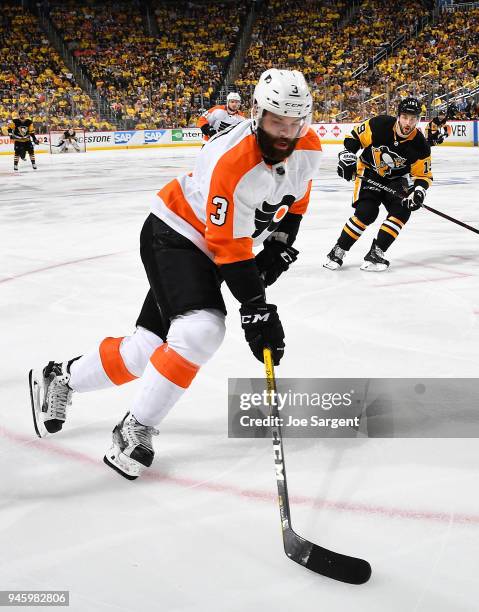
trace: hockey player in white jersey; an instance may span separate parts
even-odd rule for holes
[[[217,351],[224,338],[226,309],[221,290],[222,281],[240,304],[240,320],[247,342],[256,358],[263,361],[263,347],[270,347],[275,363],[279,364],[285,348],[284,333],[277,307],[267,301],[265,291],[296,259],[298,251],[293,247],[302,217],[308,206],[312,180],[317,173],[321,156],[320,140],[311,128],[312,98],[303,75],[296,71],[270,69],[262,74],[255,89],[251,119],[218,135],[199,152],[193,172],[171,181],[154,196],[151,211],[141,231],[140,252],[150,286],[132,335],[119,338],[106,338],[84,356],[62,363],[51,362],[41,370],[30,372],[30,386],[35,427],[39,436],[59,431],[64,424],[73,393],[90,391],[126,383],[139,378],[137,393],[130,410],[113,430],[113,442],[103,461],[126,478],[133,479],[152,463],[154,455],[152,437],[158,432],[157,427],[186,391],[201,368]],[[255,257],[253,247],[262,245],[262,249]]]
[[[75,130],[72,128],[67,128],[64,132],[62,138],[56,146],[60,147],[60,152],[63,153],[68,151],[71,149],[75,150],[76,152],[80,152],[80,148],[76,134]]]
[[[201,115],[197,123],[203,134],[203,139],[206,141],[217,133],[227,128],[237,124],[245,120],[244,114],[239,110],[241,103],[241,98],[239,94],[235,92],[230,92],[227,96],[226,105],[218,105],[214,106]]]

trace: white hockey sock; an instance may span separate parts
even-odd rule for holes
[[[210,359],[222,343],[225,331],[224,313],[213,309],[190,311],[174,319],[169,330],[167,344],[155,349],[140,381],[140,388],[133,403],[132,412],[136,419],[143,425],[156,426],[162,421],[188,388],[200,367]]]
[[[71,376],[69,384],[74,391],[83,392],[105,388],[126,383],[142,375],[151,355],[164,342],[157,335],[139,326],[133,335],[122,338],[105,338],[96,349],[84,355],[73,363],[70,370]]]

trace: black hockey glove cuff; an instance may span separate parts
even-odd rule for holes
[[[338,163],[337,172],[339,176],[343,178],[347,181],[351,181],[355,177],[357,164],[357,158],[356,154],[349,151],[346,149],[339,153],[338,158]]]
[[[276,240],[290,246],[295,242],[303,215],[288,212],[284,217],[277,228],[270,237],[270,240]]]
[[[259,361],[264,362],[263,354],[263,350],[266,346],[271,349],[273,360],[275,365],[279,364],[284,352],[285,345],[284,340],[284,331],[275,305],[262,302],[249,302],[242,305],[240,309],[241,323],[247,341],[254,355]]]
[[[279,277],[283,272],[287,271],[290,265],[296,260],[299,253],[294,247],[286,245],[274,239],[270,239],[265,241],[263,250],[255,257],[261,278],[263,279],[265,287],[272,285]]]
[[[259,272],[255,259],[250,259],[219,266],[219,271],[233,295],[241,304],[255,300],[260,300],[265,301],[264,284]]]
[[[200,128],[202,132],[205,136],[211,137],[215,135],[217,133],[216,131],[210,124],[206,123]]]

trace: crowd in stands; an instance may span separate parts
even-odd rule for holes
[[[69,125],[97,129],[105,125],[100,119],[93,102],[77,85],[72,75],[39,27],[37,19],[18,5],[2,4],[0,8],[0,119],[1,133],[5,135],[7,123],[20,107],[24,108],[33,120],[37,132],[42,132],[50,127],[54,129]]]
[[[351,78],[353,71],[359,66],[391,43],[399,36],[412,33],[418,25],[419,17],[426,12],[421,0],[402,0],[399,20],[397,5],[386,0],[366,0],[349,16],[347,12],[349,5],[343,0],[306,0],[289,2],[290,11],[282,11],[282,0],[270,0],[264,4],[254,27],[252,43],[248,51],[244,67],[235,85],[249,97],[254,84],[255,76],[264,69],[275,66],[296,66],[305,74],[312,86],[316,105],[314,121],[329,121],[338,117],[350,101],[354,103],[359,94]]]
[[[374,69],[364,74],[360,79],[343,83],[342,94],[347,102],[348,117],[353,120],[386,111],[386,97],[389,108],[395,108],[400,98],[410,94],[420,98],[423,103],[423,114],[428,109],[433,109],[447,105],[449,98],[458,96],[464,88],[470,90],[479,86],[479,8],[470,11],[442,12],[436,22],[427,25],[419,35],[394,54],[380,62]],[[479,109],[473,101],[460,99],[455,103],[458,109],[454,116],[459,119],[471,119],[479,117]]]
[[[234,4],[148,0],[154,27],[145,20],[144,4],[134,0],[42,0],[42,4],[57,31],[105,102],[110,114],[108,120],[99,116],[99,105],[82,90],[40,27],[36,16],[16,4],[1,4],[0,12],[0,127],[5,134],[5,125],[19,107],[23,107],[33,119],[37,132],[73,126],[92,130],[122,128],[133,129],[164,128],[194,126],[201,111],[212,105],[250,6],[250,0],[240,0]],[[429,14],[424,0],[402,0],[400,20],[396,5],[385,0],[364,0],[351,12],[351,0],[289,0],[285,11],[285,0],[262,0],[256,3],[256,17],[243,68],[234,86],[242,95],[244,108],[247,113],[254,86],[260,73],[270,67],[298,68],[311,84],[315,101],[315,121],[356,121],[381,112],[394,112],[401,97],[414,94],[423,100],[425,113],[448,103],[448,94],[479,86],[479,7],[469,11],[443,12],[418,34],[419,18]],[[352,78],[353,71],[403,34],[409,37],[405,44],[358,78]],[[456,100],[456,118],[479,118],[478,97]]]
[[[139,5],[126,1],[111,0],[85,2],[81,7],[73,0],[55,0],[51,3],[50,16],[56,28],[80,63],[93,84],[108,102],[116,120],[124,122],[125,127],[141,129],[156,127],[162,128],[186,126],[195,122],[201,109],[212,104],[212,95],[222,82],[228,60],[237,38],[241,20],[247,10],[244,0],[235,4],[235,10],[230,12],[223,3],[196,4],[183,0],[166,4],[157,0],[151,0],[150,5],[156,18],[158,34],[154,36],[148,33]]]

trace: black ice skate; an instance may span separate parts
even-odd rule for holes
[[[18,164],[14,164],[14,171],[18,171]]]
[[[328,258],[327,262],[322,266],[331,270],[336,270],[341,267],[343,263],[343,259],[346,251],[344,249],[340,248],[338,244],[336,244],[327,256]]]
[[[113,430],[113,445],[104,457],[104,462],[123,476],[130,480],[136,479],[146,468],[151,466],[154,456],[154,452],[152,442],[152,436],[160,433],[153,427],[140,424],[131,413],[127,413],[123,419]]]
[[[35,163],[32,163],[32,167],[35,171],[37,168],[37,167]]]
[[[379,272],[387,270],[389,266],[389,261],[384,258],[384,253],[377,245],[374,239],[370,250],[364,258],[364,262],[359,269],[366,271]]]
[[[66,409],[71,403],[72,390],[68,385],[70,378],[70,366],[74,359],[68,362],[56,363],[52,361],[41,371],[30,370],[29,377],[30,394],[35,431],[40,438],[57,432],[61,430],[66,419]]]

